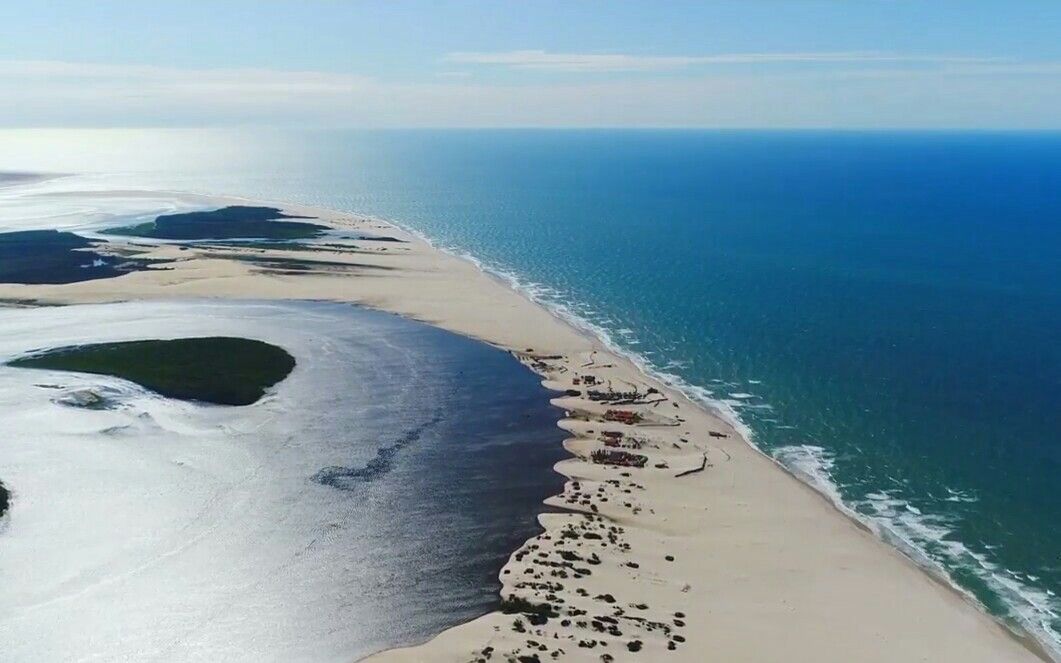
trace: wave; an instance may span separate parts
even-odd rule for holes
[[[942,579],[972,601],[982,604],[975,595],[954,580],[951,573],[958,571],[973,576],[1007,607],[1009,619],[1022,631],[1031,635],[1057,660],[1061,657],[1058,647],[1061,637],[1054,624],[1061,618],[1055,596],[1048,590],[1040,589],[1022,581],[1019,575],[992,562],[983,554],[972,550],[962,542],[951,538],[956,528],[955,520],[939,514],[926,513],[898,495],[894,489],[866,493],[862,499],[845,501],[841,496],[839,483],[833,477],[834,457],[823,448],[811,445],[791,445],[776,449],[774,456],[795,475],[827,496],[837,508],[864,525],[880,538],[895,547],[925,570]],[[948,489],[949,501],[975,502],[976,498]]]
[[[860,499],[844,498],[832,472],[836,459],[822,447],[811,445],[788,445],[769,451],[757,444],[755,432],[739,413],[751,410],[770,410],[769,403],[748,404],[755,395],[738,390],[721,399],[710,388],[690,382],[673,371],[688,367],[687,360],[673,359],[659,366],[650,359],[651,352],[630,349],[641,343],[634,330],[620,326],[620,322],[563,291],[527,279],[510,269],[481,259],[461,247],[443,243],[402,222],[369,215],[359,215],[398,227],[436,249],[472,263],[483,273],[502,282],[581,333],[599,341],[606,349],[632,362],[640,371],[673,389],[723,419],[754,449],[829,499],[839,511],[858,522],[920,566],[986,610],[983,602],[954,578],[955,572],[973,576],[1005,606],[1007,624],[1034,637],[1053,659],[1061,662],[1061,636],[1055,624],[1061,621],[1061,611],[1056,594],[1034,586],[1035,577],[1019,575],[990,561],[986,556],[949,537],[955,530],[954,523],[939,515],[921,511],[890,491],[869,492]],[[760,380],[747,379],[743,385],[712,378],[709,385],[731,389],[761,384]],[[947,488],[946,502],[975,502],[976,498]],[[776,429],[796,430],[794,426],[777,424]],[[125,218],[141,210],[125,210]]]
[[[836,459],[823,448],[811,445],[790,445],[768,451],[757,444],[754,430],[739,414],[744,409],[772,410],[769,404],[749,405],[748,400],[757,396],[743,392],[730,393],[728,398],[717,398],[711,389],[689,382],[670,370],[684,368],[684,361],[672,361],[659,367],[644,353],[629,348],[641,343],[632,329],[617,326],[612,330],[604,324],[617,322],[556,288],[529,280],[508,268],[486,262],[461,247],[445,244],[403,223],[384,218],[369,217],[399,227],[435,249],[467,261],[487,275],[497,279],[581,333],[592,336],[612,352],[632,362],[641,372],[676,390],[724,420],[754,449],[829,499],[837,510],[868,528],[871,532],[985,611],[991,612],[983,602],[955,579],[955,572],[971,574],[1005,606],[1006,614],[1001,615],[1005,626],[1033,638],[1051,659],[1061,662],[1061,634],[1054,625],[1061,621],[1061,608],[1053,592],[1025,583],[1019,575],[996,564],[959,541],[947,538],[955,531],[954,524],[941,515],[920,512],[915,506],[886,492],[868,493],[861,499],[845,499],[832,473]],[[972,497],[948,489],[949,501],[976,501]],[[737,386],[715,378],[713,385]],[[760,384],[760,380],[747,380],[746,384]],[[790,430],[794,426],[777,426]]]

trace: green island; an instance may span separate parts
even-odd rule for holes
[[[285,221],[285,219],[299,219],[310,218],[284,214],[280,209],[272,207],[250,206],[228,206],[217,210],[183,213],[158,216],[154,221],[106,230],[103,234],[162,239],[184,240],[231,239],[254,238],[277,240],[306,239],[321,236],[329,227],[324,225],[299,221]]]
[[[14,367],[60,370],[112,376],[128,380],[169,398],[236,406],[252,404],[261,398],[267,389],[285,378],[295,366],[295,359],[282,348],[257,340],[229,337],[197,337],[168,340],[149,340],[82,345],[56,348],[12,360],[7,364]]]

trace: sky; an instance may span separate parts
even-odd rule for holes
[[[246,125],[370,127],[633,127],[1061,129],[1061,0],[905,0],[575,1],[251,0],[5,0],[0,9],[0,127],[215,126]]]

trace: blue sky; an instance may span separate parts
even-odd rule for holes
[[[1060,1],[743,0],[739,2],[362,2],[354,0],[228,0],[48,2],[4,2],[0,8],[0,126],[165,126],[255,124],[363,126],[585,126],[1061,128],[1061,5]]]

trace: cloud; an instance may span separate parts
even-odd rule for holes
[[[785,63],[911,63],[934,64],[977,63],[998,62],[994,59],[948,56],[907,55],[876,52],[801,52],[779,53],[738,53],[692,56],[648,56],[623,54],[553,53],[542,50],[518,50],[497,52],[456,52],[447,54],[442,60],[452,63],[502,66],[514,69],[566,72],[608,72],[655,71],[677,69],[698,65],[770,64]]]
[[[372,81],[367,77],[311,71],[286,71],[248,68],[232,69],[190,69],[141,65],[127,65],[53,61],[0,61],[0,82],[7,81],[46,85],[58,90],[85,87],[100,89],[111,87],[143,86],[145,91],[185,92],[191,94],[214,91],[232,96],[304,93],[343,93]]]
[[[260,69],[202,69],[44,61],[0,61],[0,127],[271,125],[369,127],[600,127],[604,126],[699,127],[816,127],[1061,128],[1061,66],[1055,64],[952,61],[929,67],[886,66],[816,67],[799,69],[723,67],[691,70],[682,76],[639,76],[491,81],[465,76],[435,76],[417,81],[398,81],[331,72]]]
[[[698,58],[673,56],[637,56],[618,54],[592,54],[550,53],[539,50],[526,50],[488,53],[484,52],[453,52],[444,57],[444,61],[454,63],[488,65],[502,65],[512,68],[575,72],[610,71],[636,71],[670,69],[687,66],[696,62]]]

